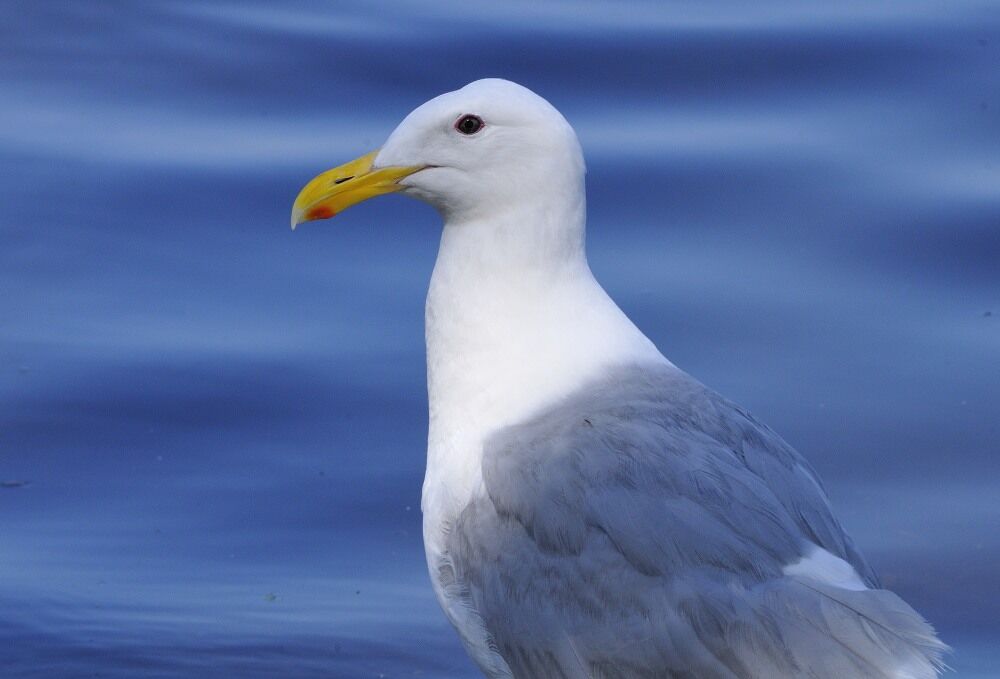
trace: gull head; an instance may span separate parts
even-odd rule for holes
[[[353,205],[380,194],[400,192],[430,203],[449,220],[474,220],[481,215],[493,215],[530,201],[545,205],[545,198],[582,199],[584,167],[581,149],[572,127],[551,104],[525,87],[503,79],[483,79],[430,100],[412,111],[389,136],[383,147],[317,176],[302,189],[295,201],[292,213],[292,228],[303,222],[329,218]]]

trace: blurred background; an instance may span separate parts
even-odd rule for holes
[[[422,305],[441,226],[430,207],[395,196],[364,204],[334,220],[288,230],[291,201],[312,175],[377,147],[405,114],[428,98],[488,75],[515,79],[547,97],[576,126],[588,159],[591,265],[613,296],[674,362],[754,412],[814,462],[850,532],[889,585],[934,622],[955,652],[948,660],[960,677],[994,677],[1000,667],[1000,151],[1000,3],[932,0],[719,3],[481,2],[8,2],[0,4],[0,658],[2,677],[417,677],[472,679],[478,676],[433,600],[422,553],[419,505],[426,435]]]

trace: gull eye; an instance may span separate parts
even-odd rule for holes
[[[468,114],[460,117],[454,125],[455,129],[459,132],[465,135],[472,135],[477,133],[484,127],[484,123],[482,119],[475,115]]]

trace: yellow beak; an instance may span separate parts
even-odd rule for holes
[[[376,150],[348,163],[322,173],[307,183],[297,196],[293,205],[291,220],[291,229],[304,222],[329,218],[353,205],[375,196],[400,190],[399,180],[424,168],[424,166],[397,166],[372,169],[372,165],[378,153]]]

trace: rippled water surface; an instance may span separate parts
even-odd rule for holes
[[[398,3],[6,2],[0,16],[0,677],[477,677],[432,598],[423,563],[418,510],[426,431],[421,307],[440,229],[432,209],[396,195],[361,206],[335,220],[288,232],[290,200],[312,174],[376,147],[411,107],[484,75],[515,78],[549,98],[577,128],[588,157],[591,263],[608,290],[677,364],[753,410],[811,459],[824,478],[840,515],[887,583],[932,620],[951,645],[956,677],[991,677],[1000,673],[1000,160],[1000,3],[929,1],[806,3]]]

